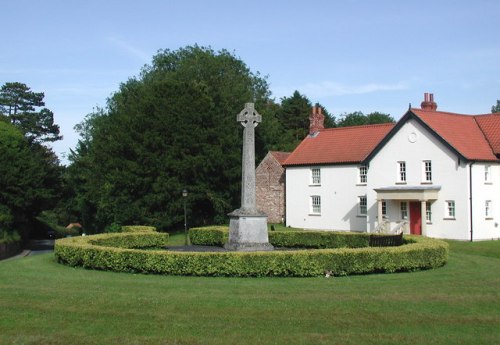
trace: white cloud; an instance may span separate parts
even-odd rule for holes
[[[107,40],[117,47],[118,47],[127,52],[131,55],[137,58],[143,62],[145,63],[149,62],[150,58],[151,58],[151,54],[145,52],[125,41],[115,37],[107,37]]]
[[[271,87],[273,94],[279,98],[290,96],[296,89],[302,94],[309,96],[307,97],[316,99],[320,98],[336,96],[353,95],[366,94],[378,92],[407,90],[409,87],[408,83],[404,82],[400,82],[391,84],[375,83],[370,83],[359,85],[351,85],[329,81],[323,81],[315,83],[307,83],[299,86]]]
[[[365,94],[383,91],[391,91],[404,90],[408,88],[406,84],[402,82],[391,84],[370,83],[361,85],[348,85],[340,83],[328,81],[323,81],[318,83],[308,83],[304,85],[299,89],[302,93],[319,98],[323,97],[347,95]]]

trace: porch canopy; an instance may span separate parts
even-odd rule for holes
[[[382,205],[383,200],[419,201],[421,202],[420,210],[421,210],[421,219],[426,220],[426,203],[431,200],[437,200],[441,186],[431,185],[433,186],[394,186],[379,188],[374,188],[374,190],[377,194],[378,210],[378,223],[380,224],[383,222]],[[424,220],[421,224],[421,231],[423,235],[426,235],[426,223]]]
[[[373,189],[377,192],[377,200],[416,200],[420,201],[437,200],[438,198],[438,193],[442,186],[390,186],[392,187],[377,188]]]

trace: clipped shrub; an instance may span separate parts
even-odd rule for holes
[[[340,232],[326,231],[277,231],[269,233],[269,242],[277,247],[298,248],[315,248],[319,249],[324,248],[357,248],[368,247],[369,245],[370,234],[366,233]]]
[[[144,248],[165,246],[168,242],[169,234],[167,233],[147,232],[128,232],[130,233],[109,234],[90,236],[88,236],[88,243],[98,246],[122,248],[127,248],[131,249],[136,248]]]
[[[190,243],[194,245],[217,246],[223,247],[228,240],[228,236],[229,230],[228,226],[208,226],[210,227],[193,228],[189,229],[188,235],[190,240]]]
[[[62,239],[56,241],[55,254],[58,261],[69,265],[123,272],[135,272],[178,275],[215,276],[238,276],[242,277],[265,276],[319,276],[328,271],[335,275],[362,274],[374,272],[388,272],[407,271],[440,267],[446,263],[448,256],[448,244],[443,241],[421,237],[411,237],[406,245],[395,247],[379,247],[301,250],[260,252],[176,252],[170,251],[131,249],[144,247],[165,245],[168,240],[168,234],[152,233],[121,233]],[[224,231],[218,228],[215,233]]]
[[[122,232],[155,232],[157,231],[156,227],[152,226],[136,225],[129,225],[127,226],[122,226],[121,229]]]
[[[107,233],[118,233],[122,231],[122,226],[119,224],[115,222],[113,222],[113,223],[105,227],[104,232]]]
[[[347,232],[329,231],[308,231],[270,231],[268,234],[270,243],[275,247],[320,249],[329,248],[359,248],[373,246],[385,246],[380,243],[396,244],[393,240],[394,235]],[[217,246],[224,246],[228,239],[229,228],[226,226],[210,226],[212,227],[193,228],[189,230],[189,235],[191,243],[196,245]],[[386,238],[390,241],[380,241]]]

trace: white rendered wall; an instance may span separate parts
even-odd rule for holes
[[[472,165],[472,191],[473,203],[472,207],[473,213],[473,232],[472,236],[473,240],[479,240],[500,239],[500,165],[497,163],[489,163],[477,162]],[[490,199],[491,203],[490,215],[486,218],[485,207],[485,201]],[[489,181],[485,181],[485,166],[490,166],[490,175],[491,177]]]
[[[377,225],[377,202],[375,188],[393,187],[397,186],[404,187],[440,186],[439,199],[431,202],[432,221],[426,225],[426,235],[430,237],[467,240],[470,238],[468,164],[460,161],[457,156],[414,120],[409,120],[400,129],[369,163],[368,178],[368,231],[374,231]],[[396,227],[397,223],[401,221],[400,201],[392,201],[387,203],[388,213],[391,229]],[[432,164],[432,184],[423,183],[423,160],[430,160]],[[406,161],[407,184],[397,184],[398,168],[397,161]],[[446,219],[446,200],[455,200],[455,219]]]
[[[286,167],[286,226],[308,229],[354,231],[366,231],[366,216],[358,216],[358,197],[366,194],[366,185],[357,185],[358,177],[358,165],[333,165],[329,166],[313,166],[321,169],[321,185],[311,185],[311,167]],[[311,215],[311,198],[314,194],[321,196],[321,215]]]

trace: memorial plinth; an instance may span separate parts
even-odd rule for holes
[[[238,251],[267,251],[275,249],[269,242],[268,238],[267,221],[267,215],[256,208],[255,189],[255,128],[261,121],[261,116],[254,108],[254,103],[246,103],[244,108],[237,116],[237,121],[241,123],[244,128],[242,162],[242,180],[241,207],[228,214],[230,218],[229,235],[228,243],[225,246],[226,249]]]

